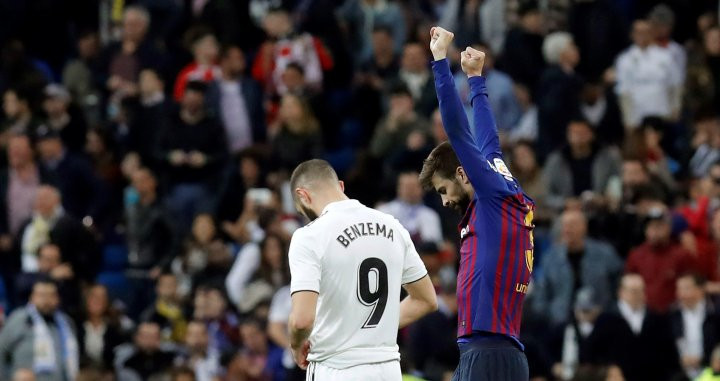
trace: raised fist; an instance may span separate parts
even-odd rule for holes
[[[466,50],[461,53],[461,66],[463,71],[470,77],[477,76],[481,76],[485,58],[485,53],[471,47],[467,47]]]
[[[446,58],[448,49],[454,37],[454,34],[440,27],[433,27],[430,32],[431,36],[430,49],[432,53],[435,60],[440,60]]]

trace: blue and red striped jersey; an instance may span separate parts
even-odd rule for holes
[[[525,194],[504,163],[494,118],[490,109],[484,77],[473,77],[469,79],[470,97],[474,115],[474,130],[471,129],[455,86],[448,62],[444,59],[433,62],[436,89],[444,126],[451,144],[475,191],[474,196],[459,226],[461,242],[460,261],[457,283],[458,309],[458,337],[462,338],[477,332],[487,332],[506,335],[518,340],[523,300],[527,292],[533,265],[533,221],[534,202]]]

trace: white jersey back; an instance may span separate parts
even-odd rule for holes
[[[307,360],[320,363],[331,368],[342,369],[363,364],[377,363],[400,359],[396,341],[399,322],[400,286],[422,279],[427,273],[425,267],[416,251],[408,233],[394,217],[367,207],[355,200],[346,200],[329,204],[315,221],[295,232],[290,245],[289,258],[291,273],[291,292],[312,291],[319,293],[315,322],[310,337],[311,349]]]

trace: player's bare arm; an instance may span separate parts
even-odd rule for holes
[[[436,294],[432,283],[429,276],[426,275],[419,280],[402,286],[408,292],[408,296],[400,303],[400,311],[399,328],[401,329],[414,322],[426,315],[437,310],[438,306]]]
[[[481,76],[485,58],[485,53],[481,51],[475,49],[471,47],[467,47],[461,54],[461,66],[464,73],[468,75],[469,78],[479,76]]]
[[[314,323],[317,305],[318,294],[313,291],[300,291],[292,294],[292,308],[288,323],[290,336],[290,345],[295,362],[303,369],[306,369],[308,365],[307,356],[310,349],[310,345],[308,339],[312,330]]]

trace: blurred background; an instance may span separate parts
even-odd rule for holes
[[[430,26],[441,25],[455,33],[455,50],[449,55],[462,98],[470,92],[459,66],[459,51],[470,45],[486,52],[484,73],[506,160],[527,194],[536,201],[533,277],[524,308],[522,334],[533,380],[720,380],[720,263],[720,3],[716,0],[161,0],[1,0],[0,5],[0,297],[0,380],[303,380],[287,351],[290,302],[287,248],[292,232],[306,222],[294,210],[287,178],[298,162],[317,157],[330,161],[345,182],[348,196],[396,216],[410,232],[436,286],[441,309],[399,333],[403,370],[408,380],[449,380],[457,363],[455,290],[459,215],[443,208],[437,195],[424,192],[417,180],[422,161],[434,146],[446,139],[437,107],[428,46]],[[38,346],[54,344],[58,355],[48,360],[36,354]]]

